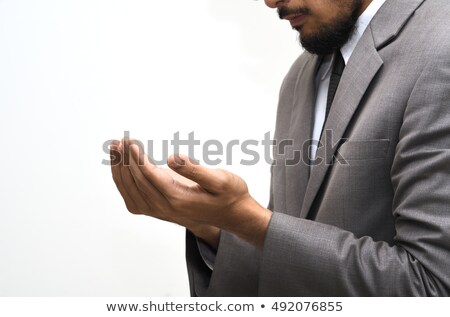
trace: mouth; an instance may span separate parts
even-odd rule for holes
[[[298,27],[302,25],[307,16],[306,14],[298,14],[294,15],[290,15],[283,18],[286,20],[288,20],[293,28]]]

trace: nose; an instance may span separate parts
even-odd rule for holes
[[[289,3],[290,0],[265,0],[265,4],[269,7],[272,8],[278,8]]]

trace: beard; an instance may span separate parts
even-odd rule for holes
[[[304,49],[313,54],[324,56],[332,53],[343,46],[348,42],[356,28],[356,24],[362,7],[362,0],[354,0],[351,4],[346,6],[343,10],[334,20],[329,23],[320,25],[315,33],[307,36],[301,34],[302,26],[294,27],[299,33],[299,41]],[[291,14],[310,14],[310,10],[306,8],[291,9],[284,7],[278,8],[278,13],[281,19]]]

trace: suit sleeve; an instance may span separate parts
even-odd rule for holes
[[[392,210],[395,220],[396,235],[394,245],[373,240],[369,237],[356,238],[352,233],[336,227],[293,217],[274,211],[266,238],[261,263],[259,289],[260,295],[269,296],[450,296],[450,94],[450,64],[447,56],[430,62],[424,68],[415,85],[407,105],[391,172],[391,179],[395,193]]]
[[[210,280],[212,271],[210,269],[204,261],[200,253],[197,242],[197,239],[193,233],[186,229],[186,258],[188,277],[189,278],[190,292],[191,296],[196,297],[201,296],[205,296]]]

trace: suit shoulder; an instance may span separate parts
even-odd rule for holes
[[[448,35],[450,28],[450,1],[446,0],[425,0],[420,7],[416,10],[400,35],[400,39],[399,43],[404,47],[411,48],[407,51],[399,54],[413,54],[418,57],[420,57],[423,62],[427,62],[434,59],[443,59],[450,62],[450,38]]]
[[[450,28],[450,1],[446,0],[425,0],[415,13],[416,23],[417,27],[430,32],[430,39],[433,39],[435,34],[443,35],[447,35],[446,38],[449,39],[448,35],[448,31]]]
[[[284,83],[289,82],[296,81],[298,77],[299,74],[308,62],[309,62],[313,59],[313,55],[309,52],[305,51],[297,58],[290,68],[286,76],[285,75]]]

